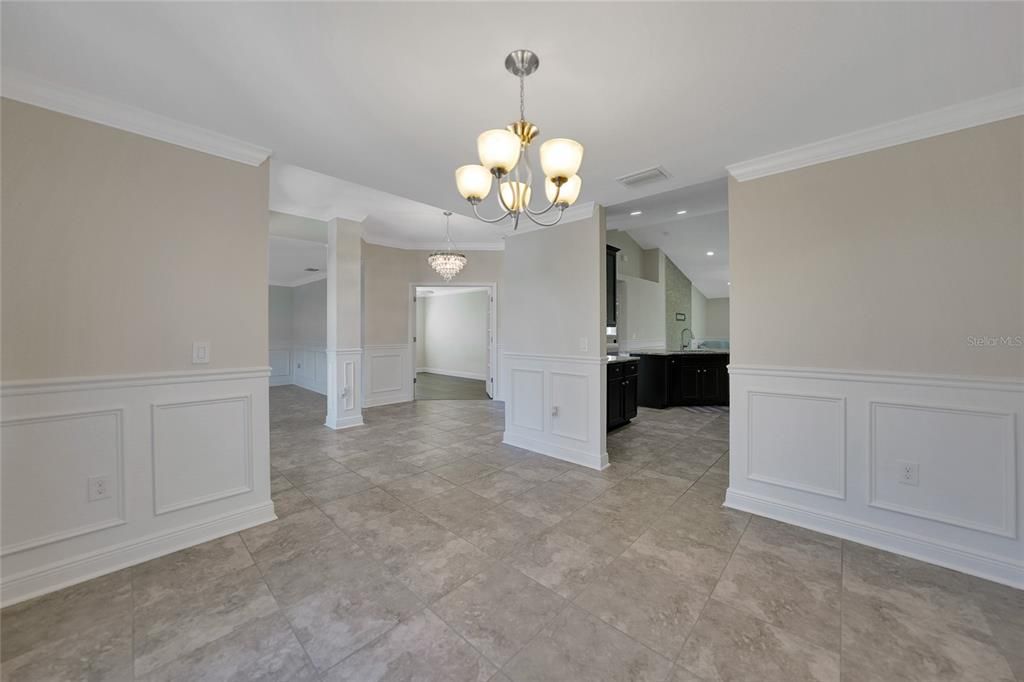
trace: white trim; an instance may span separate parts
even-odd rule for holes
[[[338,418],[332,421],[328,418],[325,422],[325,426],[334,430],[339,430],[364,425],[364,422],[361,414],[358,415]]]
[[[586,364],[607,364],[607,356],[596,357],[588,356],[556,355],[523,353],[515,352],[505,352],[504,356],[508,358],[532,360],[541,360],[567,362]]]
[[[270,377],[271,368],[268,366],[230,369],[190,370],[83,377],[63,377],[43,379],[8,381],[0,383],[0,395],[5,397],[45,393],[102,389],[114,389],[158,385],[263,378]]]
[[[136,107],[116,102],[82,91],[38,78],[16,70],[5,68],[2,74],[2,96],[8,98],[121,130],[252,166],[261,166],[271,154],[271,150],[213,131],[179,121]]]
[[[1017,539],[1016,498],[1016,454],[1018,449],[1016,442],[1016,414],[1001,410],[986,410],[968,407],[926,404],[916,402],[885,400],[869,400],[867,406],[868,420],[867,495],[868,506],[991,534],[1012,539]],[[879,407],[885,407],[926,412],[967,415],[1002,419],[1007,422],[1010,446],[1005,452],[1002,475],[1004,500],[1003,525],[997,526],[975,523],[947,514],[937,513],[880,500],[877,495],[876,475],[878,470],[877,411]]]
[[[482,374],[470,372],[465,372],[454,370],[448,370],[436,368],[417,368],[417,373],[421,372],[454,377],[484,381],[486,380],[486,376]]]
[[[520,221],[518,231],[507,233],[504,238],[506,239],[538,230],[552,228],[593,217],[596,206],[595,202],[591,201],[575,204],[566,209],[558,223],[551,225],[538,225],[527,219]],[[507,228],[511,228],[510,224]]]
[[[902,533],[836,514],[814,510],[792,503],[784,503],[754,494],[737,491],[730,487],[727,491],[724,506],[788,523],[812,530],[931,563],[1018,588],[1024,588],[1024,562],[1009,561],[993,555],[908,533]]]
[[[856,131],[726,166],[729,174],[739,181],[746,181],[898,145],[1019,116],[1024,114],[1024,88],[1015,88],[977,99]]]
[[[153,516],[155,517],[238,495],[250,493],[255,490],[253,463],[254,454],[252,432],[252,394],[240,394],[213,398],[166,402],[153,402],[150,406],[150,454],[152,473]],[[159,451],[158,414],[162,411],[202,405],[215,405],[239,402],[243,407],[242,432],[241,436],[244,449],[244,485],[165,505],[159,504],[159,484],[161,477],[161,469]]]
[[[326,279],[327,277],[326,273],[313,273],[308,276],[302,277],[295,280],[288,282],[273,280],[268,280],[268,285],[273,286],[293,288]]]
[[[845,396],[812,394],[796,392],[750,389],[746,392],[747,398],[747,442],[746,455],[748,479],[773,485],[843,500],[847,499],[846,484],[847,456],[847,408]],[[754,437],[752,400],[755,396],[784,398],[836,404],[839,408],[839,416],[838,433],[840,448],[838,460],[839,479],[836,489],[831,489],[750,473],[754,468],[753,451]]]
[[[24,424],[45,423],[111,415],[115,417],[116,427],[116,481],[117,517],[13,544],[0,547],[0,558],[107,529],[125,525],[128,521],[126,511],[126,491],[124,444],[125,436],[125,409],[123,405],[104,409],[86,410],[32,415],[0,421],[0,425],[5,427]]]
[[[593,469],[600,470],[607,468],[608,464],[601,465],[601,460],[607,463],[607,452],[601,459],[595,459],[594,455],[584,450],[571,448],[540,438],[534,438],[521,433],[505,431],[503,435],[503,443],[512,446],[524,449],[557,459]]]
[[[1024,379],[1007,379],[988,377],[888,372],[880,370],[855,370],[831,368],[813,368],[781,366],[729,364],[728,368],[730,374],[753,376],[788,377],[804,379],[816,379],[832,381],[848,381],[893,384],[904,384],[950,388],[1020,392],[1024,392]]]
[[[198,523],[190,524],[123,543],[68,560],[63,560],[16,575],[5,575],[1,588],[0,604],[4,607],[173,552],[269,522],[276,519],[272,502],[265,502],[242,510],[232,511]]]

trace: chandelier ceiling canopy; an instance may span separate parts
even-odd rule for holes
[[[463,268],[467,262],[467,257],[462,253],[456,252],[456,247],[450,236],[450,217],[453,213],[445,210],[446,224],[446,241],[445,248],[431,253],[427,259],[430,266],[447,282],[454,278]]]
[[[540,145],[540,162],[544,177],[544,194],[548,202],[547,206],[539,210],[531,209],[533,174],[529,156],[529,146],[539,133],[538,127],[525,119],[525,78],[539,68],[539,58],[531,50],[516,50],[505,58],[505,68],[520,79],[520,118],[503,129],[488,130],[478,135],[477,148],[480,164],[460,166],[454,174],[459,193],[472,205],[477,218],[492,224],[510,218],[515,230],[523,214],[540,226],[550,226],[560,221],[566,209],[577,200],[582,185],[578,173],[583,155],[583,146],[574,140],[566,138],[552,138]],[[500,184],[495,196],[502,214],[493,219],[483,218],[477,207],[490,193],[494,179]],[[540,217],[557,208],[555,219],[545,222]]]

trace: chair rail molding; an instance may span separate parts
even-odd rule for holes
[[[269,480],[268,368],[143,373],[95,377],[74,377],[4,383],[0,399],[0,439],[3,447],[0,474],[4,504],[3,543],[0,549],[0,604],[11,604],[274,519]],[[108,494],[90,501],[86,493],[95,477],[109,478]]]
[[[842,369],[730,365],[730,449],[734,453],[725,505],[884,549],[1013,586],[1024,587],[1024,510],[1019,502],[1024,485],[1024,380]],[[906,478],[907,466],[914,474]]]

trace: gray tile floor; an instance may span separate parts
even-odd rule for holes
[[[488,400],[485,381],[465,378],[448,376],[424,372],[419,372],[416,376],[416,383],[414,387],[415,400]]]
[[[366,410],[366,427],[336,433],[323,429],[324,397],[293,387],[271,388],[273,489],[279,520],[5,609],[2,615],[2,680],[558,680],[620,680],[690,682],[697,680],[983,680],[1024,680],[1024,593],[901,557],[720,507],[727,480],[727,413],[713,410],[642,411],[635,423],[609,436],[610,469],[599,473],[501,445],[502,403],[419,401]]]

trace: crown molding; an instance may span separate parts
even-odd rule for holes
[[[444,249],[448,247],[445,242],[413,242],[402,240],[393,240],[369,234],[364,230],[363,241],[374,245],[405,250],[420,251],[430,251]],[[504,251],[504,241],[500,242],[455,242],[456,249],[460,251]]]
[[[209,130],[188,124],[142,109],[112,101],[95,95],[34,77],[16,70],[4,69],[0,86],[0,94],[7,98],[197,151],[253,166],[261,166],[271,154],[270,150]]]
[[[902,144],[998,121],[1024,114],[1024,88],[1015,88],[977,99],[838,136],[727,166],[728,175],[742,182]]]

